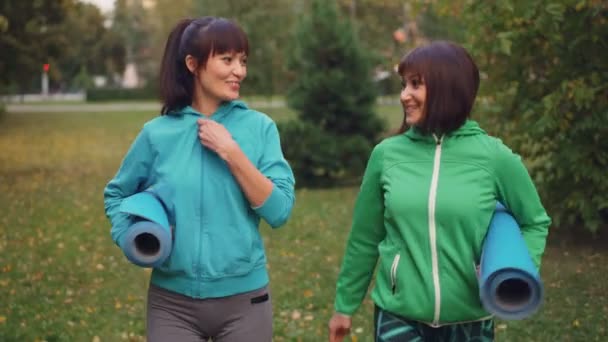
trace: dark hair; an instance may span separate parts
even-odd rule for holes
[[[399,75],[403,77],[407,74],[416,74],[421,76],[426,86],[425,116],[420,124],[416,126],[424,132],[442,134],[452,132],[461,126],[470,115],[479,86],[479,72],[476,64],[464,48],[451,42],[443,41],[437,41],[421,47],[416,48],[404,56],[400,62],[398,68]],[[403,133],[407,128],[404,115],[404,119],[399,132]]]
[[[194,19],[184,19],[178,22],[169,35],[166,44],[160,68],[160,96],[163,103],[161,111],[163,115],[191,104],[193,99],[194,85],[194,76],[188,69],[185,63],[186,56],[190,55],[196,58],[199,67],[205,67],[210,56],[227,52],[249,53],[248,39],[243,30],[235,23],[227,19],[208,16]]]

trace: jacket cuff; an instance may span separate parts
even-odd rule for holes
[[[280,189],[275,185],[273,185],[273,189],[269,197],[266,199],[264,203],[259,206],[252,208],[258,215],[266,220],[271,226],[275,227],[281,225],[281,216],[284,209],[284,197]]]

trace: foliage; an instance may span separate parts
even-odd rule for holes
[[[116,73],[121,74],[124,67],[125,50],[122,46],[123,40],[108,30],[104,25],[105,19],[96,6],[78,2],[72,9],[68,9],[65,23],[62,26],[61,38],[64,45],[61,57],[51,67],[55,69],[53,75],[54,81],[59,84],[62,89],[85,89],[87,85],[92,83],[91,75],[104,75],[110,77]]]
[[[447,40],[461,43],[466,41],[466,37],[464,27],[465,25],[459,17],[461,10],[458,1],[452,1],[446,4],[438,4],[430,2],[422,9],[419,10],[420,14],[418,20],[420,29],[423,35],[430,40]]]
[[[551,0],[521,1],[512,0],[499,2],[474,1],[465,12],[468,30],[468,41],[485,78],[482,83],[483,95],[496,113],[493,117],[501,136],[530,161],[529,166],[555,224],[565,228],[583,224],[591,231],[608,228],[608,180],[605,173],[608,168],[608,124],[608,60],[604,57],[608,46],[608,5],[604,2],[592,0]]]
[[[109,224],[103,213],[102,191],[104,186],[113,175],[132,140],[145,121],[155,117],[157,113],[128,111],[99,113],[8,113],[0,129],[0,209],[0,341],[144,341],[146,291],[149,280],[149,272],[129,264],[109,237]],[[261,227],[268,258],[274,318],[274,342],[327,340],[327,323],[332,314],[336,280],[350,223],[357,187],[327,190],[298,190],[294,211],[287,225],[278,230]],[[576,248],[552,233],[544,260],[542,273],[545,286],[545,301],[538,315],[520,322],[497,322],[497,341],[608,341],[608,274],[605,270],[608,258],[605,246]],[[373,306],[369,298],[353,317],[353,327],[350,341],[373,341]]]
[[[155,80],[158,68],[160,57],[154,58],[151,47],[153,43],[152,34],[154,26],[153,21],[154,19],[150,17],[150,11],[145,8],[142,0],[116,0],[111,31],[124,43],[125,57],[125,63],[133,63],[137,66],[138,76],[142,78],[143,82]],[[164,40],[159,46],[164,47]],[[118,72],[122,73],[124,67]],[[173,6],[179,5],[174,3]]]
[[[336,135],[320,129],[310,122],[293,120],[280,125],[283,152],[290,163],[296,177],[297,183],[310,187],[328,187],[335,186],[337,182],[343,183],[356,180],[359,175],[355,174],[352,170],[364,170],[366,158],[371,152],[371,145],[364,137],[357,135]]]
[[[0,63],[0,87],[8,89],[16,88],[19,92],[40,91],[39,81],[43,63],[50,63],[49,75],[51,88],[65,90],[70,88],[72,79],[84,68],[95,74],[105,74],[115,72],[120,66],[124,57],[120,48],[121,44],[104,26],[104,18],[95,6],[71,0],[51,0],[29,1],[8,0],[0,3],[0,32],[0,50],[4,54]]]
[[[383,131],[383,124],[373,111],[376,96],[374,84],[371,77],[371,65],[369,57],[361,47],[349,20],[340,18],[334,1],[318,1],[314,0],[310,15],[302,18],[298,25],[289,62],[290,69],[297,76],[289,90],[287,98],[289,106],[298,112],[298,118],[306,124],[293,124],[282,128],[285,145],[297,145],[305,138],[311,147],[318,146],[319,150],[291,149],[286,151],[286,158],[296,165],[305,165],[304,160],[316,161],[316,164],[308,165],[315,171],[296,173],[296,177],[300,185],[333,184],[362,174],[364,165],[379,133]],[[295,135],[298,130],[311,136]],[[317,157],[311,157],[310,154],[321,154]]]
[[[0,3],[0,11],[3,17],[3,31],[0,37],[0,50],[3,56],[0,62],[0,83],[5,86],[16,83],[22,88],[29,86],[32,81],[39,78],[43,63],[58,57],[62,46],[56,33],[60,28],[66,17],[65,5],[67,1],[26,1],[11,0]],[[32,45],[39,48],[31,49]]]
[[[367,51],[373,59],[374,71],[376,75],[377,90],[381,94],[398,94],[401,87],[400,80],[394,72],[395,67],[405,52],[406,46],[410,42],[404,43],[395,40],[394,33],[398,30],[402,30],[407,26],[410,16],[413,12],[408,10],[412,2],[405,3],[401,0],[337,0],[342,13],[349,13],[357,35],[362,47]]]
[[[77,89],[85,89],[92,88],[94,84],[93,80],[86,67],[82,67],[80,71],[74,78],[72,82],[72,85]]]

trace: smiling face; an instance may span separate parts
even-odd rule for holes
[[[406,73],[402,78],[402,89],[400,95],[400,99],[405,115],[405,123],[409,126],[415,126],[423,122],[426,115],[426,96],[427,92],[425,83],[421,75],[417,74]]]
[[[186,57],[186,64],[188,68],[195,76],[195,102],[204,103],[206,108],[217,108],[221,102],[235,100],[239,98],[241,83],[247,75],[247,55],[243,52],[227,52],[225,53],[211,54],[207,60],[205,67],[199,67],[192,56]]]

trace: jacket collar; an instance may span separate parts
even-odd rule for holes
[[[448,139],[454,137],[469,136],[483,134],[487,134],[479,125],[476,121],[472,120],[467,120],[464,124],[457,129],[443,136],[442,140]],[[433,134],[424,133],[415,126],[408,129],[405,133],[407,137],[413,140],[423,141],[425,142],[436,143],[436,140]]]
[[[225,101],[221,103],[217,109],[209,118],[213,118],[214,120],[219,121],[234,109],[238,108],[244,110],[248,109],[247,105],[243,101],[237,100],[232,101]],[[191,106],[187,106],[183,108],[172,113],[172,114],[177,115],[186,115],[205,116],[199,112]]]

